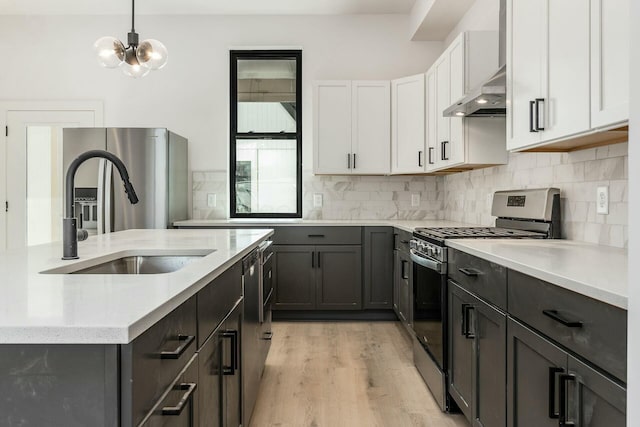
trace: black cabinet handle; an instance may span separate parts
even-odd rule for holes
[[[432,153],[435,148],[433,147],[429,147],[428,156],[428,160],[429,164],[434,164],[433,158],[432,157]]]
[[[573,421],[569,421],[567,412],[568,402],[567,385],[569,381],[576,381],[576,376],[572,374],[562,374],[559,378],[559,427],[575,426],[575,423]]]
[[[529,131],[533,133],[537,132],[537,131],[534,126],[534,108],[536,104],[536,102],[534,101],[530,101],[529,104]]]
[[[450,159],[446,156],[446,145],[450,142],[448,141],[442,141],[441,144],[441,160],[445,161]]]
[[[564,317],[556,310],[543,310],[542,312],[545,316],[549,317],[565,326],[573,328],[581,328],[584,322],[575,320],[570,320]]]
[[[311,262],[312,260],[311,265],[313,269],[315,267],[314,262],[315,264],[315,253],[313,252],[311,252]]]
[[[182,390],[186,390],[179,402],[174,406],[168,406],[162,408],[162,416],[168,415],[169,416],[176,416],[181,414],[188,401],[191,399],[193,394],[197,387],[197,383],[180,383],[175,389]]]
[[[323,234],[308,234],[308,237],[311,238],[323,238],[326,236]]]
[[[563,368],[553,367],[549,367],[549,390],[548,394],[549,398],[548,411],[548,417],[551,419],[559,419],[559,412],[556,412],[556,397],[555,395],[557,374],[565,372]]]
[[[542,98],[536,98],[535,101],[535,118],[536,116],[535,123],[535,127],[536,131],[543,131],[545,130],[544,126],[540,126],[540,103],[544,103],[546,99]]]
[[[265,331],[263,340],[271,341],[273,336],[273,332],[266,332]]]
[[[223,375],[235,375],[235,372],[238,368],[238,353],[237,349],[238,343],[238,330],[225,330],[222,334],[223,338],[231,340],[231,366],[223,366]]]
[[[317,253],[317,267],[320,268],[321,266],[321,255],[319,250]]]
[[[160,359],[178,359],[191,344],[195,340],[195,336],[178,335],[177,340],[181,343],[175,350],[171,351],[160,351]]]
[[[470,312],[476,309],[472,304],[463,303],[462,306],[462,334],[465,338],[470,339],[475,339],[475,333],[471,332],[470,327],[470,317],[471,319]]]
[[[353,169],[356,169],[356,155],[357,154],[353,153]]]
[[[420,167],[424,166],[422,164],[422,155],[423,151],[419,151],[418,154],[418,166]]]
[[[401,263],[401,275],[402,279],[409,279],[409,275],[408,275],[406,266],[408,266],[408,261],[404,260],[402,260]]]
[[[347,155],[347,165],[348,169],[351,169],[351,155],[349,152]]]
[[[459,268],[458,271],[469,277],[478,277],[481,273],[480,271],[470,268]]]

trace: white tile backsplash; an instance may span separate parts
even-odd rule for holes
[[[627,162],[627,143],[613,145],[566,153],[512,153],[506,165],[441,176],[315,176],[308,170],[303,171],[303,218],[308,219],[404,219],[408,220],[441,219],[484,225],[493,225],[496,218],[491,216],[491,197],[495,191],[522,188],[557,187],[561,189],[563,237],[571,239],[619,247],[627,247],[628,201]],[[226,219],[229,215],[227,170],[193,171],[193,219]],[[609,186],[610,207],[608,215],[596,214],[596,187]],[[207,207],[207,193],[217,194],[217,208]],[[313,194],[323,194],[323,205],[320,209],[313,206]],[[411,194],[420,194],[420,206],[411,206]]]

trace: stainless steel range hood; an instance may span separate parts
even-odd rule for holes
[[[471,91],[447,109],[443,111],[443,116],[448,117],[502,117],[506,116],[506,0],[500,0],[499,25],[499,69],[488,80]]]

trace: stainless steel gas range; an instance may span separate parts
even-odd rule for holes
[[[448,239],[489,238],[499,239],[508,238],[560,238],[560,191],[554,188],[498,191],[493,196],[492,215],[497,217],[495,227],[456,227],[416,228],[410,243],[410,255],[413,262],[413,312],[412,327],[415,334],[414,345],[414,363],[436,399],[442,410],[449,410],[450,401],[447,390],[447,362],[448,358],[447,321],[447,265],[448,251],[446,245]]]

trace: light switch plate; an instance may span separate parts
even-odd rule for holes
[[[416,193],[411,195],[411,203],[412,207],[416,207],[420,205],[420,194]]]
[[[322,207],[323,203],[323,195],[320,193],[315,193],[313,196],[313,205],[315,208],[319,208]]]
[[[217,194],[215,193],[208,193],[207,196],[207,206],[211,208],[215,208],[217,204]]]
[[[597,187],[597,197],[596,195],[597,212],[598,214],[609,215],[609,195],[608,186]]]

